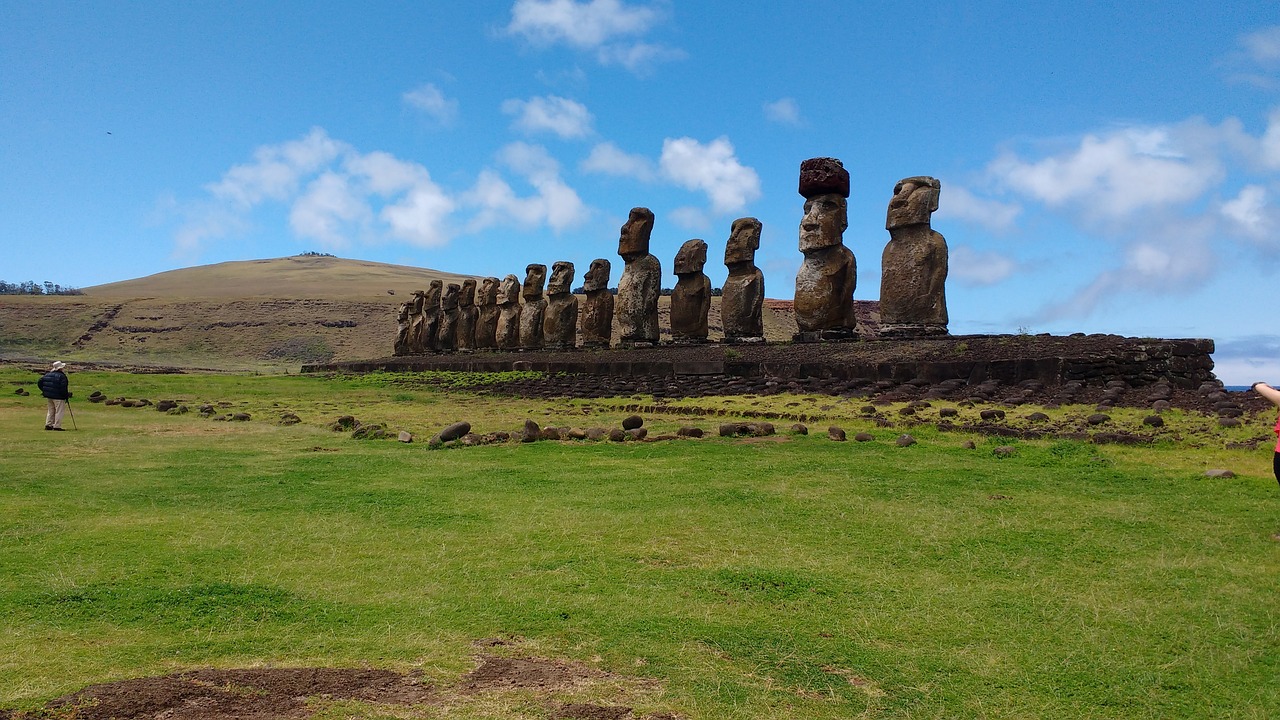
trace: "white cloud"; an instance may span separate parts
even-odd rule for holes
[[[964,187],[956,185],[945,185],[942,191],[938,210],[934,216],[948,220],[954,218],[963,222],[983,227],[994,232],[1004,232],[1012,228],[1022,210],[1020,205],[976,196]]]
[[[664,176],[679,186],[704,192],[710,199],[713,211],[720,214],[741,210],[750,202],[759,198],[761,194],[760,180],[756,172],[738,161],[733,147],[727,138],[721,137],[704,146],[690,137],[665,139],[659,165]]]
[[[511,11],[512,19],[504,31],[509,35],[522,37],[534,45],[543,47],[560,43],[582,50],[594,50],[599,62],[606,65],[619,64],[635,73],[642,73],[657,63],[683,58],[683,51],[659,44],[623,39],[642,36],[664,19],[664,14],[657,7],[632,5],[616,0],[590,0],[584,3],[573,0],[516,0]]]
[[[1273,110],[1269,117],[1268,126],[1258,144],[1258,154],[1264,166],[1270,169],[1280,169],[1280,110]]]
[[[512,126],[526,133],[551,132],[566,139],[583,137],[591,133],[592,116],[585,106],[572,100],[556,96],[533,97],[528,101],[509,99],[502,103],[502,113],[516,116]]]
[[[301,179],[327,165],[349,149],[346,144],[331,139],[322,128],[314,128],[302,138],[277,145],[259,147],[254,152],[254,162],[232,166],[219,181],[205,187],[216,198],[246,208],[251,207],[267,199],[281,200],[295,193]]]
[[[579,165],[582,172],[634,178],[642,182],[652,182],[656,176],[656,170],[652,161],[642,155],[626,153],[609,141],[595,145],[588,157]]]
[[[688,55],[682,50],[658,44],[640,42],[629,45],[616,44],[603,46],[597,50],[597,58],[602,65],[620,65],[637,75],[647,75],[657,64],[685,59]]]
[[[433,84],[429,83],[410,91],[405,92],[402,96],[402,100],[409,105],[425,113],[440,125],[446,127],[450,126],[457,120],[459,104],[456,99],[446,98],[441,90]]]
[[[948,257],[948,276],[970,286],[990,286],[998,283],[1009,277],[1019,268],[1013,259],[995,252],[979,252],[967,246],[961,245],[949,249]]]
[[[527,197],[519,197],[508,183],[496,172],[487,169],[481,172],[474,187],[464,197],[464,202],[479,209],[469,224],[469,230],[476,231],[496,225],[509,223],[526,228],[545,224],[558,232],[583,224],[590,216],[591,212],[575,191],[561,179],[558,164],[543,147],[524,143],[511,143],[498,152],[499,161],[524,178],[537,193]]]
[[[786,125],[797,126],[803,124],[798,104],[794,98],[784,97],[776,101],[764,104],[763,109],[766,118],[773,122]]]
[[[436,247],[446,245],[451,238],[447,225],[448,217],[455,207],[455,201],[432,183],[422,183],[414,186],[404,194],[399,201],[383,207],[378,217],[387,224],[391,236],[420,247]]]
[[[1280,66],[1280,26],[1270,26],[1241,37],[1241,42],[1250,59],[1264,67]]]
[[[347,246],[346,227],[349,223],[367,224],[371,215],[370,207],[358,193],[353,190],[349,177],[327,170],[310,183],[291,208],[289,218],[290,226],[299,237],[313,239],[328,247],[340,248]]]
[[[1235,224],[1237,228],[1247,236],[1259,239],[1267,237],[1273,230],[1272,218],[1268,214],[1266,189],[1257,185],[1246,185],[1240,192],[1237,197],[1222,204],[1221,209],[1223,215]]]

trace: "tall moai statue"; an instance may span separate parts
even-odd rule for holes
[[[573,350],[576,345],[578,310],[578,299],[572,294],[572,285],[575,273],[575,267],[573,263],[565,261],[554,262],[547,288],[548,296],[543,325],[543,337],[545,345],[549,348],[559,350]]]
[[[630,211],[628,220],[621,228],[618,253],[626,263],[618,287],[616,309],[622,344],[655,344],[659,341],[658,300],[661,290],[661,262],[648,251],[655,216],[648,208],[638,207]]]
[[[480,349],[492,349],[497,347],[496,338],[500,310],[497,301],[500,283],[499,279],[495,277],[484,277],[480,283],[477,296],[477,304],[478,312],[475,331],[475,348]]]
[[[724,262],[729,272],[723,287],[721,301],[721,320],[724,332],[724,338],[727,343],[764,341],[763,322],[764,279],[762,272],[754,263],[755,252],[759,247],[763,223],[753,217],[744,217],[734,221],[726,247]]]
[[[410,314],[412,307],[412,300],[399,305],[397,309],[397,333],[393,347],[393,354],[396,356],[410,355],[409,333],[411,325],[410,320]]]
[[[423,309],[424,321],[421,328],[421,343],[424,351],[433,352],[439,349],[438,335],[441,315],[441,301],[443,286],[443,280],[432,280],[429,284],[425,297]]]
[[[678,280],[671,297],[670,320],[673,341],[677,343],[701,343],[708,339],[708,317],[711,301],[711,282],[703,271],[707,255],[707,243],[700,239],[691,239],[683,244],[675,257],[674,270]]]
[[[409,354],[420,354],[425,352],[424,333],[423,326],[426,320],[425,315],[425,291],[418,290],[413,292],[413,298],[409,316],[410,325],[408,339]]]
[[[896,184],[887,212],[886,228],[891,237],[883,252],[880,297],[880,335],[900,336],[947,335],[948,316],[945,295],[945,284],[948,272],[948,250],[944,237],[930,227],[931,215],[939,206],[940,182],[932,177],[918,176],[903,179]]]
[[[608,259],[598,258],[593,261],[584,276],[584,288],[585,298],[580,309],[580,334],[583,348],[592,348],[609,347],[611,343],[614,312],[614,295],[608,288],[611,270],[611,264]]]
[[[475,348],[475,334],[478,316],[478,311],[475,304],[475,299],[477,284],[475,279],[469,278],[462,283],[458,301],[458,314],[456,326],[454,347],[459,350],[471,350]]]
[[[794,309],[799,332],[794,338],[798,341],[815,341],[821,339],[842,339],[855,337],[856,318],[854,313],[853,294],[856,287],[856,261],[854,255],[843,243],[843,233],[847,228],[847,198],[849,194],[849,175],[839,160],[832,158],[811,158],[800,163],[799,192],[805,199],[804,216],[799,229],[799,248],[805,257],[797,274]]]
[[[450,283],[445,287],[441,302],[441,311],[437,337],[437,348],[442,351],[453,351],[456,347],[456,330],[459,311],[459,298],[462,287],[456,283]]]
[[[524,304],[521,309],[519,338],[520,348],[529,350],[540,349],[544,346],[543,325],[547,303],[544,295],[544,288],[547,271],[546,266],[541,264],[529,264],[526,268],[526,275],[522,288]]]
[[[520,349],[520,331],[521,307],[519,302],[521,287],[520,280],[513,274],[508,274],[501,281],[498,293],[498,304],[499,312],[495,335],[496,346],[499,350],[510,351]]]

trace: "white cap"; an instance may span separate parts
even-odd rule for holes
[[[66,364],[60,361],[55,361],[52,365],[52,370],[61,370],[66,367]]]

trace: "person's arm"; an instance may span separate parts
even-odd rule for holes
[[[1278,407],[1280,407],[1280,391],[1263,382],[1257,382],[1252,385],[1251,389]]]

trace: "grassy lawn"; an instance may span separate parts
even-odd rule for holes
[[[1271,448],[1227,451],[1201,431],[1209,422],[1170,414],[1196,439],[1138,448],[1052,440],[1021,442],[910,428],[920,443],[903,449],[892,442],[902,431],[859,418],[859,401],[831,408],[809,436],[613,444],[546,442],[428,450],[424,442],[357,441],[324,425],[346,413],[425,436],[454,420],[469,420],[477,432],[517,429],[526,417],[544,424],[616,427],[629,401],[521,401],[375,379],[72,373],[76,432],[43,432],[43,399],[13,395],[19,384],[34,390],[35,375],[0,367],[0,708],[30,709],[90,684],[199,667],[308,666],[418,669],[444,687],[475,666],[476,639],[506,637],[505,653],[578,661],[612,673],[618,682],[560,691],[564,700],[600,699],[689,718],[1133,718],[1280,718],[1280,491],[1270,473]],[[524,693],[412,711],[423,718],[551,717]],[[181,399],[193,412],[177,416],[84,402],[93,388],[113,396]],[[779,408],[796,397],[686,401],[687,407]],[[713,432],[717,418],[664,414],[645,418],[655,434],[693,423]],[[254,415],[248,423],[212,422],[193,411],[203,401]],[[876,434],[869,443],[829,441],[826,424]],[[349,703],[341,717],[388,717],[385,710]],[[1256,417],[1238,435],[1265,435],[1272,418]],[[1235,479],[1206,479],[1205,467],[1230,467]],[[303,417],[299,426],[275,423],[284,411]],[[1015,453],[1001,459],[991,450],[1010,443]]]

